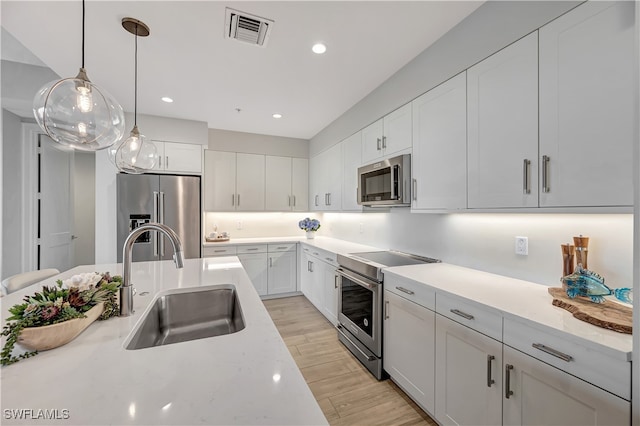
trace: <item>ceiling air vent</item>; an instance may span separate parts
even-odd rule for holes
[[[225,21],[226,37],[232,39],[251,44],[264,47],[268,40],[271,29],[274,23],[274,21],[249,14],[232,9],[226,7],[226,17]]]

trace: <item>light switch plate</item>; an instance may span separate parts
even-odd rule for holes
[[[515,253],[519,255],[522,255],[527,256],[528,254],[528,237],[522,236],[516,236],[515,239]]]

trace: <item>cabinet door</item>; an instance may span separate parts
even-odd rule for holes
[[[235,210],[236,178],[236,153],[230,152],[212,151],[206,150],[205,153],[204,194],[204,200],[205,210],[210,211],[230,211]]]
[[[268,291],[267,283],[268,278],[267,267],[267,253],[255,253],[253,254],[239,254],[238,257],[251,281],[260,296],[267,295]]]
[[[633,205],[633,164],[634,120],[638,119],[634,101],[638,95],[634,87],[634,61],[636,57],[634,45],[634,2],[595,2],[585,3],[548,24],[540,29],[540,155],[548,157],[547,166],[541,172],[540,206],[608,206]]]
[[[337,325],[337,315],[338,293],[338,278],[335,271],[335,266],[324,262],[318,262],[318,266],[322,266],[323,286],[323,308],[322,313],[333,325]]]
[[[432,311],[385,290],[384,295],[384,349],[383,366],[392,379],[404,389],[416,403],[429,413],[435,413],[435,318],[436,314]]]
[[[468,208],[538,207],[537,171],[538,145],[538,45],[536,31],[467,70],[468,105]]]
[[[436,315],[436,362],[435,387],[438,391],[435,397],[435,413],[437,421],[444,425],[501,425],[502,418],[502,344],[482,334],[440,315]]]
[[[302,251],[301,253],[299,266],[300,274],[300,290],[307,299],[311,300],[312,296],[313,278],[311,270],[311,261],[310,257],[306,252]]]
[[[601,389],[505,345],[504,350],[505,378],[505,395],[503,405],[505,425],[562,425],[569,426],[630,425],[630,403]]]
[[[311,211],[320,211],[324,210],[324,195],[322,192],[324,188],[325,175],[322,169],[324,163],[323,159],[325,156],[324,152],[312,157],[309,161],[309,206]]]
[[[158,160],[155,165],[153,169],[155,171],[164,171],[165,169],[164,151],[165,147],[165,143],[161,141],[153,140],[149,141],[152,142],[156,148],[156,149],[158,156]]]
[[[266,210],[275,211],[288,211],[292,209],[292,197],[291,193],[292,175],[292,162],[290,157],[270,156],[266,156],[266,172],[265,176],[266,188],[266,195],[265,200]]]
[[[318,310],[322,312],[324,308],[324,292],[323,288],[324,282],[324,271],[322,267],[322,262],[312,256],[307,256],[307,275],[308,279],[307,286],[307,292],[306,296]]]
[[[196,173],[198,174],[202,172],[202,145],[180,143],[164,142],[164,170],[166,171],[188,173]]]
[[[342,211],[362,211],[362,207],[357,202],[358,178],[357,169],[361,166],[362,150],[362,132],[358,132],[341,142],[342,148],[343,169],[342,172],[343,181],[342,194]]]
[[[336,211],[341,211],[342,177],[342,166],[341,145],[337,144],[326,151],[325,163],[323,170],[326,177],[326,185],[325,210]]]
[[[292,161],[291,187],[292,203],[292,211],[308,211],[309,209],[308,199],[309,189],[309,161],[304,158],[293,158]]]
[[[408,103],[385,116],[383,120],[383,136],[382,145],[384,156],[387,157],[402,150],[409,149],[412,147],[412,104]]]
[[[362,129],[362,161],[364,165],[382,157],[383,153],[382,144],[383,130],[383,118]]]
[[[263,211],[265,208],[265,155],[237,153],[236,186],[236,211]]]
[[[297,255],[295,251],[289,251],[291,252],[269,253],[268,282],[268,295],[283,293],[294,292],[296,291],[296,269]]]
[[[467,153],[466,114],[466,73],[463,72],[413,101],[413,142],[412,173],[414,180],[412,209],[465,209],[467,200],[467,168],[466,159]]]

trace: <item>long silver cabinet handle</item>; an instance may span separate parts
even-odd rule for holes
[[[527,159],[523,159],[523,193],[526,194],[530,194],[531,190],[530,191],[529,181],[530,181],[529,177],[529,173],[531,161]]]
[[[385,319],[389,319],[389,315],[388,311],[389,305],[389,301],[387,301],[389,300],[385,301],[385,311],[384,315]]]
[[[166,158],[165,163],[166,169],[169,169],[169,157],[167,156],[164,157]]]
[[[510,388],[510,384],[511,370],[513,370],[513,365],[507,364],[505,366],[505,398],[508,399],[514,394],[512,390]]]
[[[269,259],[269,266],[272,267],[273,267],[273,259],[271,256]]]
[[[466,313],[457,309],[450,309],[450,312],[462,317],[468,320],[473,320],[474,318],[474,316]]]
[[[377,138],[377,150],[381,150],[381,138]]]
[[[297,196],[293,195],[293,205],[295,208],[296,204],[296,197]]]
[[[237,194],[237,206],[240,206],[240,194]]]
[[[249,248],[245,250],[249,251],[256,251],[260,249],[257,248]]]
[[[291,207],[291,195],[288,195],[288,206]]]
[[[400,291],[407,294],[412,295],[416,294],[414,293],[416,292],[407,289],[403,287],[397,286],[395,288]]]
[[[550,192],[550,188],[548,182],[548,166],[550,161],[550,157],[546,155],[543,155],[542,160],[543,160],[542,171],[542,180],[543,192],[546,193]]]
[[[315,203],[315,206],[318,206],[319,204],[319,195],[315,195],[314,199]]]
[[[539,350],[556,357],[561,359],[566,362],[569,362],[573,360],[573,357],[567,354],[561,352],[549,347],[539,343],[534,343],[533,342],[532,347]]]
[[[417,179],[413,178],[415,179],[412,179],[412,199],[415,201],[417,201]]]
[[[385,149],[386,149],[387,146],[386,141],[387,140],[386,136],[383,136],[382,139],[382,148]]]
[[[376,358],[375,357],[367,354],[363,351],[346,335],[340,330],[342,330],[342,326],[338,324],[337,328],[341,335],[348,341],[352,344],[352,346],[356,348],[367,360],[372,361]]]
[[[235,206],[235,194],[232,194],[232,206]]]
[[[339,285],[339,281],[340,277],[339,275],[334,275],[334,288],[337,289],[338,289]]]
[[[492,361],[495,360],[495,356],[491,355],[487,355],[487,387],[492,387],[490,386],[496,382],[492,378]]]

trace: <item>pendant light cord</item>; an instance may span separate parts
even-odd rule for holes
[[[134,126],[138,125],[137,124],[137,73],[138,67],[137,63],[138,53],[137,54],[138,46],[137,42],[138,38],[138,26],[136,23],[135,36],[135,57],[134,64],[135,62],[134,81]]]
[[[82,0],[82,67],[84,70],[85,66],[85,0]]]

